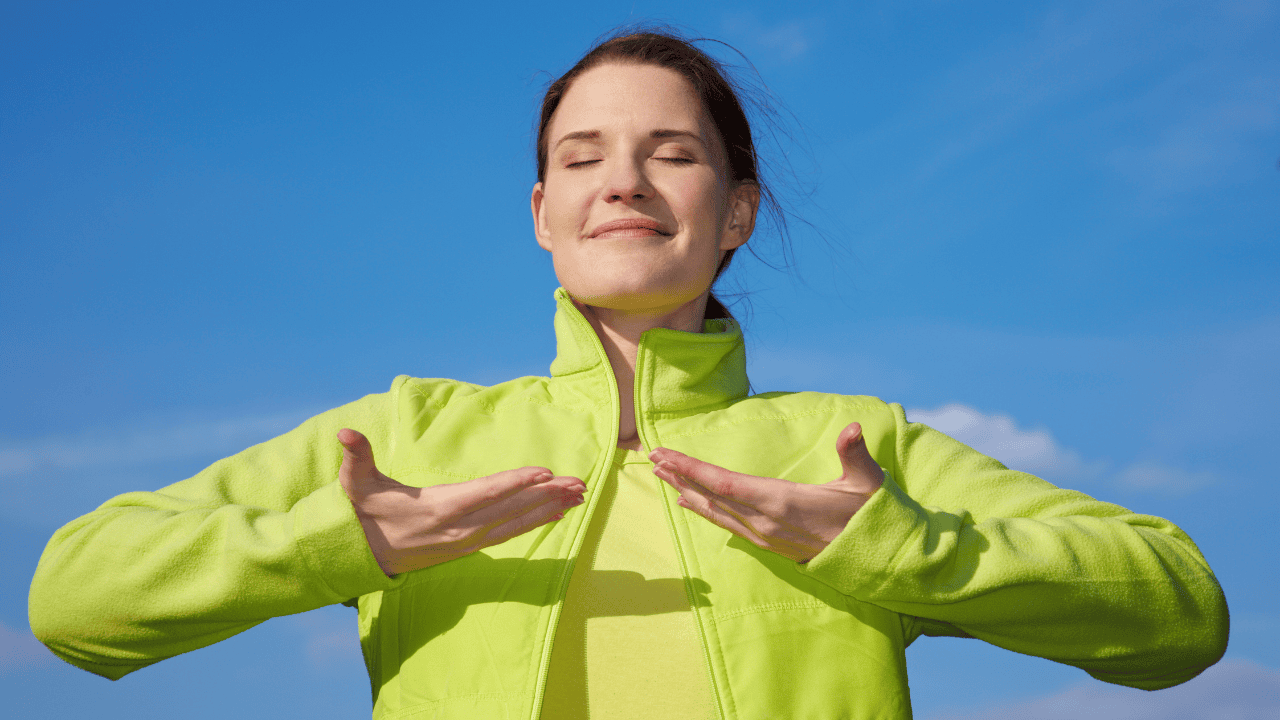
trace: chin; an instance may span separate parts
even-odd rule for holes
[[[688,288],[640,285],[633,283],[620,283],[616,285],[604,286],[598,285],[576,288],[566,285],[569,294],[579,301],[590,306],[613,310],[634,311],[665,309],[669,311],[693,301],[699,297],[703,291]]]

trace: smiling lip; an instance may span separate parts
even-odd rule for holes
[[[630,218],[606,222],[596,227],[589,237],[642,237],[656,235],[672,235],[657,221],[646,218]]]

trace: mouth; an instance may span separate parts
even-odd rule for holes
[[[621,238],[655,236],[668,236],[672,234],[667,228],[657,221],[647,218],[629,218],[606,222],[598,226],[591,232],[590,237]]]

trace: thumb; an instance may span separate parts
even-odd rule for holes
[[[343,458],[339,473],[339,479],[344,488],[350,492],[356,483],[366,483],[375,479],[379,476],[371,446],[368,440],[362,433],[345,427],[337,433],[337,438],[343,446]]]
[[[864,492],[872,492],[883,483],[883,471],[870,454],[859,423],[853,421],[842,431],[836,442],[836,449],[840,459],[843,471],[842,479],[850,482],[858,490]]]

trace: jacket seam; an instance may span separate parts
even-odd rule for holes
[[[514,399],[504,400],[502,404],[503,407],[524,403],[538,405],[543,407],[581,411],[586,410],[595,410],[604,405],[586,405],[550,402],[525,397]],[[493,416],[499,414],[503,410],[498,406],[478,399],[470,401]]]
[[[829,408],[825,409],[798,413],[793,413],[778,415],[758,415],[729,422],[719,423],[712,427],[669,434],[663,433],[666,440],[719,432],[726,428],[742,425],[762,420],[781,421],[805,417],[830,414],[839,410],[849,408]],[[874,407],[868,405],[863,407]]]
[[[411,386],[411,391],[428,403],[441,410],[447,408],[447,403],[442,403],[431,394],[425,392],[423,386],[417,382],[411,383],[410,380],[435,380],[437,385],[466,388],[476,392],[486,389],[485,386],[454,380],[439,378],[428,379],[424,378],[413,378],[407,375],[402,375],[397,378],[399,386],[396,391],[396,400],[399,401],[399,392],[406,385]]]
[[[443,575],[434,575],[427,573],[412,573],[407,575],[403,583],[396,588],[397,591],[434,582],[464,578],[469,579],[509,579],[513,576],[508,573],[467,573]],[[556,578],[543,578],[536,575],[525,575],[520,576],[522,582],[541,582],[547,584],[552,584],[556,582]]]
[[[777,611],[832,608],[829,604],[822,602],[777,602],[773,603],[767,603],[715,614],[716,622],[720,621],[753,614]]]
[[[516,693],[475,693],[464,695],[451,695],[435,700],[428,700],[384,714],[383,718],[390,718],[394,720],[400,718],[410,718],[419,713],[441,705],[458,701],[473,700],[494,700],[523,702],[523,697]]]
[[[424,472],[452,477],[469,480],[484,476],[471,473],[463,473],[430,466],[420,465],[401,465],[396,468],[400,471],[398,474],[403,475],[414,472]]]
[[[776,415],[754,415],[742,420],[747,421],[756,419],[769,420],[783,420],[795,417],[803,417],[841,411],[865,409],[870,410],[877,410],[881,407],[873,403],[859,402],[855,403],[835,403],[830,407],[792,413],[787,413]],[[656,418],[665,418],[679,419],[701,415],[711,412],[703,407],[697,407],[678,410],[656,411],[646,411],[649,416]],[[711,404],[715,406],[729,407],[736,402]],[[741,398],[737,402],[751,398]]]

